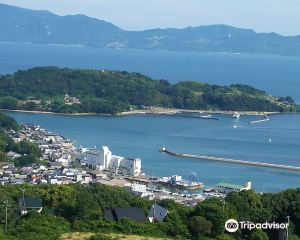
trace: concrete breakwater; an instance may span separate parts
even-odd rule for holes
[[[283,169],[296,171],[300,171],[300,166],[294,166],[278,164],[269,163],[261,162],[250,161],[231,159],[219,157],[209,156],[196,155],[183,153],[179,153],[173,152],[164,148],[160,149],[161,152],[164,152],[172,156],[186,158],[190,158],[194,159],[203,160],[213,161],[229,163],[234,164],[239,164],[246,165],[263,167],[272,168]]]
[[[253,121],[250,122],[250,124],[253,124],[263,122],[271,120],[270,119],[265,113],[264,118],[264,119]]]

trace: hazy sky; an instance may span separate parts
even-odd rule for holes
[[[250,28],[260,32],[276,32],[287,35],[296,35],[300,34],[300,0],[0,0],[0,2],[33,9],[43,9],[48,10],[60,15],[75,14],[80,13],[100,19],[108,21],[124,29],[131,30],[139,30],[152,28],[179,27],[195,26],[221,23],[246,28]]]

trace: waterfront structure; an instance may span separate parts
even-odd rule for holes
[[[147,186],[144,184],[140,184],[134,183],[132,184],[130,183],[125,185],[126,190],[136,195],[136,196],[143,197],[149,197],[153,196],[153,193],[149,191],[147,191]]]
[[[119,156],[115,155],[112,155],[112,153],[107,146],[102,146],[99,152],[96,148],[92,149],[80,148],[77,158],[80,162],[90,167],[101,171],[105,170],[110,171],[116,174],[122,174],[126,175],[139,176],[141,172],[141,159],[137,158],[133,159]]]
[[[233,118],[238,120],[240,117],[240,113],[238,112],[234,112],[233,117],[232,115]]]
[[[296,171],[300,171],[300,166],[294,166],[279,164],[270,163],[262,162],[258,162],[232,159],[217,157],[209,156],[197,155],[182,153],[173,152],[163,147],[158,151],[166,153],[172,156],[178,157],[195,159],[202,160],[208,160],[213,161],[230,163],[246,165],[273,168],[280,169],[284,169]]]
[[[219,192],[224,193],[234,192],[239,192],[245,190],[251,190],[252,188],[252,184],[249,180],[245,185],[241,185],[225,183],[220,183],[216,185],[217,188]]]
[[[183,180],[182,176],[176,175],[174,175],[170,177],[166,177],[158,178],[157,182],[160,184],[165,185],[172,186],[170,187],[175,187],[188,190],[195,190],[200,189],[204,187],[204,184],[200,182],[190,181]]]

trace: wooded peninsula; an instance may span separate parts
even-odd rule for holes
[[[57,113],[97,113],[116,114],[122,112],[153,106],[168,108],[200,110],[241,111],[274,112],[299,112],[300,108],[290,96],[280,97],[271,96],[265,92],[247,85],[235,84],[228,86],[210,85],[206,83],[191,81],[184,81],[172,84],[166,80],[154,80],[146,76],[139,73],[131,73],[124,71],[96,70],[87,70],[52,67],[38,67],[27,70],[21,70],[14,73],[0,76],[0,108],[10,110],[47,111]]]

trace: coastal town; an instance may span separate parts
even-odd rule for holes
[[[6,133],[12,138],[15,143],[25,140],[36,144],[43,154],[38,165],[34,163],[20,168],[16,167],[12,162],[4,162],[0,163],[0,185],[11,184],[99,184],[121,187],[135,195],[152,200],[172,199],[178,203],[193,207],[198,203],[208,198],[212,197],[225,198],[228,193],[234,191],[251,190],[251,182],[246,183],[245,186],[226,183],[219,183],[213,188],[205,188],[204,183],[196,181],[195,177],[190,176],[188,180],[184,180],[182,176],[174,175],[167,177],[159,177],[147,176],[142,169],[142,160],[139,158],[130,158],[112,154],[108,146],[104,146],[91,148],[76,147],[73,141],[59,134],[51,132],[40,126],[32,124],[22,124],[20,131],[10,130]],[[7,155],[11,160],[15,159],[21,156],[20,154],[10,151]]]

